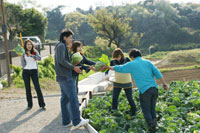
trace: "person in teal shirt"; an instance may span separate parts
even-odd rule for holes
[[[163,87],[166,91],[168,88],[168,87],[160,71],[149,61],[141,58],[141,52],[137,49],[131,49],[129,53],[129,57],[130,57],[132,61],[122,65],[117,65],[113,67],[114,66],[106,67],[107,68],[113,70],[117,72],[124,73],[130,73],[132,76],[138,89],[139,89],[140,103],[144,117],[149,127],[150,132],[155,132],[157,123],[156,120],[156,110],[155,112],[156,103],[158,96],[158,87],[154,78],[155,77],[160,80],[163,85]]]

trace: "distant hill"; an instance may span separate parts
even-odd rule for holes
[[[195,49],[191,50],[184,50],[176,51],[168,53],[166,57],[161,60],[158,64],[155,64],[159,67],[172,66],[183,66],[196,65],[200,65],[200,49]]]

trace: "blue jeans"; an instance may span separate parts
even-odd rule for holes
[[[155,110],[157,98],[158,98],[158,89],[156,87],[152,87],[150,88],[142,94],[140,92],[140,102],[143,114],[144,114],[144,117],[147,123],[150,127],[155,127],[157,123],[156,122],[156,110]]]
[[[79,91],[78,87],[78,84],[79,74],[77,74],[74,70],[72,73],[72,77],[74,81],[76,89],[76,93],[78,94],[78,89]]]
[[[135,115],[136,111],[136,106],[134,101],[132,97],[132,88],[128,88],[124,89],[124,90],[126,94],[126,96],[130,106],[131,106],[131,115]],[[118,108],[118,98],[122,88],[118,88],[114,87],[113,90],[112,104],[112,108],[113,110],[117,110]]]
[[[71,121],[71,119],[74,126],[75,126],[80,123],[81,119],[80,118],[79,104],[75,86],[74,82],[72,78],[67,78],[64,80],[58,81],[61,89],[61,106],[62,120],[62,124],[65,125],[69,124]]]

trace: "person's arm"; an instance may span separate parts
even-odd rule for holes
[[[63,45],[59,45],[61,46],[57,46],[57,51],[56,52],[57,58],[56,59],[59,64],[64,67],[68,69],[69,69],[73,70],[74,68],[74,67],[70,62],[65,59],[65,53],[66,55],[65,48]]]
[[[20,55],[21,61],[21,66],[24,67],[25,67],[26,63],[24,56],[24,53],[21,57]]]
[[[168,86],[165,81],[162,74],[161,73],[155,65],[154,65],[150,62],[152,69],[152,71],[154,75],[156,78],[157,79],[162,83],[164,89],[167,90],[168,90]]]
[[[156,66],[149,61],[152,71],[153,75],[157,78],[155,79],[161,79],[163,76]]]
[[[122,65],[118,65],[107,67],[108,69],[113,70],[120,73],[130,73],[132,72],[130,71],[135,69],[131,68],[131,62],[129,62],[127,63]]]
[[[34,59],[40,61],[41,60],[41,56],[40,56],[38,51],[35,51],[36,55],[31,55]]]
[[[96,62],[89,60],[84,56],[83,57],[83,63],[87,65],[95,65],[96,63]]]
[[[89,66],[86,66],[82,64],[77,65],[82,67],[80,67],[81,70],[85,70],[85,71],[87,74],[90,70]]]
[[[114,66],[114,60],[111,60],[110,62],[110,66]],[[108,76],[109,70],[109,68],[105,73],[106,76]]]
[[[169,89],[168,86],[165,81],[163,77],[158,80],[162,83],[164,89],[167,90]]]

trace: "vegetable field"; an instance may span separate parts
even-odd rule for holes
[[[158,124],[157,131],[158,133],[165,132],[180,132],[187,133],[189,132],[196,133],[200,131],[200,87],[198,81],[191,81],[187,82],[179,81],[175,81],[170,84],[168,92],[159,87],[159,97],[157,101],[156,112],[157,110],[157,118]],[[127,100],[126,101],[125,93],[122,91],[118,101],[119,102],[118,111],[111,111],[112,92],[110,92],[104,96],[98,97],[94,97],[90,101],[89,106],[83,110],[83,118],[90,118],[90,123],[95,129],[101,133],[123,132],[124,133],[140,132],[141,133],[145,132],[149,129],[146,124],[139,104],[139,99],[138,90],[133,90],[133,97],[137,105],[137,112],[136,116],[131,116],[129,113],[130,107]]]

